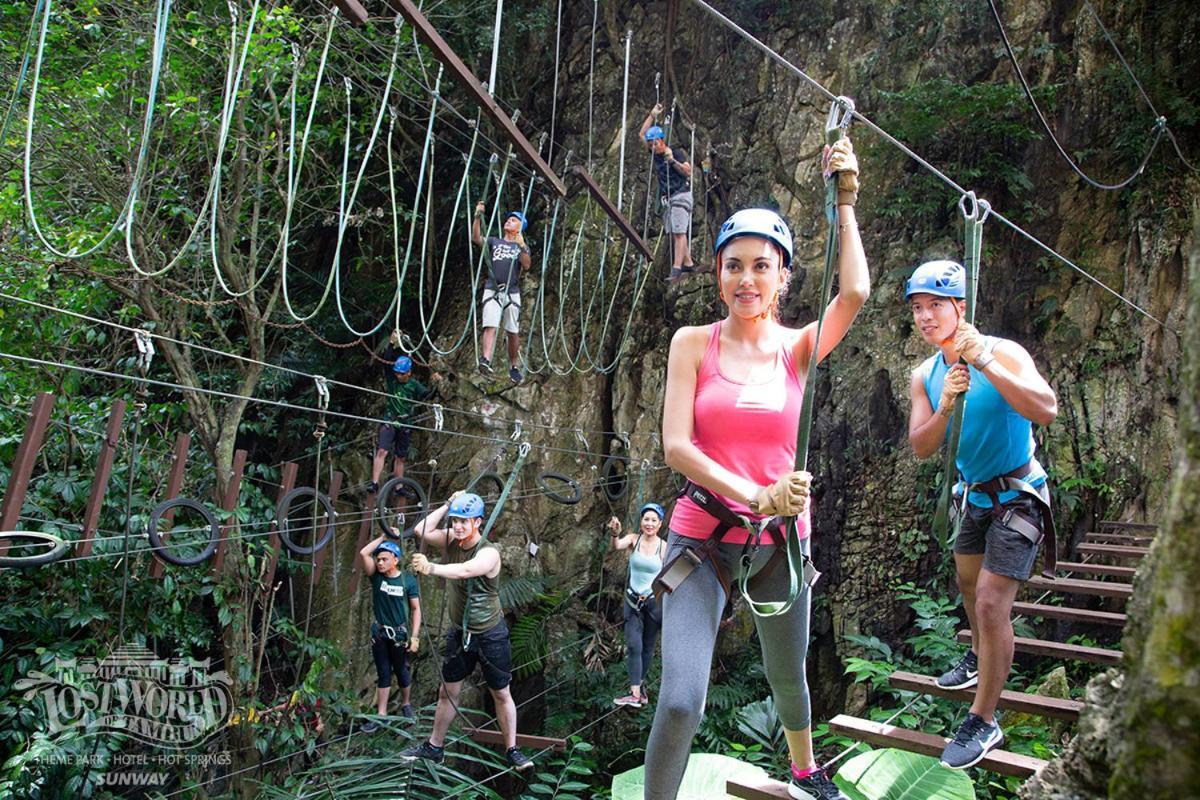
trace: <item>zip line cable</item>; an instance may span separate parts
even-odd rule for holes
[[[1095,180],[1085,173],[1066,151],[1058,140],[1043,113],[1024,75],[1008,37],[1001,17],[994,0],[988,0],[989,7],[1010,62],[1026,97],[1029,101],[1037,117],[1057,151],[1077,175],[1094,188],[1108,191],[1119,190],[1128,186],[1142,174],[1148,162],[1162,138],[1166,123],[1165,117],[1158,116],[1153,128],[1154,137],[1134,171],[1124,179],[1116,183],[1108,184]]]
[[[1179,336],[1179,331],[1173,328],[1138,304],[1124,296],[1010,220],[993,207],[991,216],[1050,255],[1134,310],[1167,330]],[[820,94],[833,102],[837,96],[815,79],[703,0],[690,0],[695,4],[778,64],[802,79]],[[852,114],[855,119],[894,146],[953,190],[962,198],[968,196],[968,191],[906,145],[860,112],[855,109]]]

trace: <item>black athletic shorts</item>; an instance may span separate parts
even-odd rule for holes
[[[511,650],[507,625],[502,619],[496,626],[482,633],[470,635],[470,641],[465,649],[462,645],[462,632],[460,628],[453,629],[447,634],[442,667],[442,679],[448,683],[460,682],[472,673],[477,665],[481,665],[485,681],[490,689],[501,690],[511,683],[512,675]]]
[[[380,425],[377,449],[387,451],[397,458],[406,459],[409,451],[411,438],[411,429],[403,426],[384,423]]]
[[[999,515],[993,515],[993,508],[984,508],[968,504],[965,518],[954,546],[954,553],[969,555],[984,555],[983,568],[993,573],[1021,581],[1028,580],[1032,572],[1041,541],[1041,535],[1035,540],[1028,536],[1031,524],[1040,534],[1044,534],[1040,506],[1031,498],[1021,495],[1001,505]],[[1008,523],[1018,514],[1027,525],[1013,526]]]

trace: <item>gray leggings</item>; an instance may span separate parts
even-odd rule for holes
[[[645,800],[675,800],[692,744],[705,704],[714,647],[725,597],[711,564],[703,563],[671,594],[663,596],[662,679],[645,761]],[[781,722],[788,730],[803,730],[811,725],[811,705],[804,667],[808,646],[811,591],[805,587],[788,613],[770,618],[754,618],[763,653],[765,672]],[[756,590],[756,601],[782,600],[786,597],[789,583],[786,562],[781,562]],[[738,561],[743,546],[723,543],[717,552],[733,581],[740,574]],[[666,562],[670,561],[684,544],[698,542],[670,532]],[[761,569],[776,548],[761,547],[751,567],[751,576]],[[803,541],[803,551],[809,553],[808,540]]]

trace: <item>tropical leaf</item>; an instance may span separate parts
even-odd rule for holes
[[[503,581],[499,588],[499,599],[503,608],[510,610],[534,604],[540,599],[546,590],[548,582],[544,576],[512,576]]]
[[[752,784],[761,783],[769,778],[763,769],[723,755],[704,753],[692,753],[689,758],[687,767],[677,795],[677,800],[712,800],[729,797],[725,790],[727,780],[736,780]],[[612,784],[612,800],[642,800],[644,795],[645,765],[614,776]]]
[[[976,796],[973,781],[963,772],[943,768],[936,758],[890,748],[865,752],[847,761],[838,771],[834,782],[853,800],[975,800]]]
[[[765,750],[773,752],[782,750],[786,743],[784,730],[776,711],[773,697],[769,696],[763,700],[750,704],[737,713],[737,728],[752,741],[762,745]]]

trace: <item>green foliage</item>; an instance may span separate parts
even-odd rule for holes
[[[522,800],[538,800],[543,797],[549,800],[580,800],[593,797],[588,779],[594,776],[597,764],[593,755],[594,746],[578,736],[571,736],[568,741],[568,751],[561,755],[543,755],[536,760],[536,773],[529,779],[527,790],[520,796]]]
[[[936,798],[940,800],[974,800],[976,794],[970,778],[963,772],[944,769],[935,758],[889,748],[860,754],[850,759],[839,768],[834,781],[851,800],[915,800],[919,798]]]
[[[693,753],[690,757],[679,789],[678,800],[711,800],[724,795],[726,780],[737,780],[745,782],[757,782],[766,778],[767,774],[760,768],[730,757],[711,753]],[[640,800],[643,796],[645,779],[644,766],[614,776],[612,783],[612,800]]]

